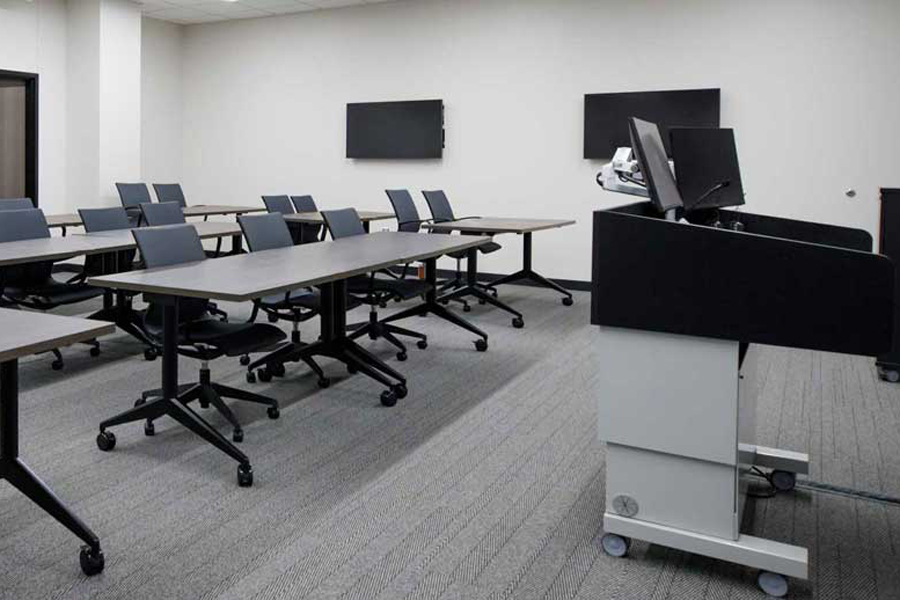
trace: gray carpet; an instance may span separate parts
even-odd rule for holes
[[[280,399],[283,416],[271,422],[260,408],[231,403],[246,426],[243,448],[253,459],[256,477],[251,490],[235,486],[235,463],[166,419],[158,421],[156,438],[145,438],[140,425],[117,427],[118,447],[110,454],[99,453],[94,443],[98,421],[132,405],[138,391],[158,385],[159,363],[144,362],[137,343],[122,335],[103,340],[103,356],[92,360],[83,346],[66,349],[67,370],[52,373],[47,356],[30,358],[22,364],[22,457],[100,534],[108,562],[104,574],[91,580],[82,576],[77,563],[78,540],[2,483],[0,492],[0,597],[14,599],[300,599],[690,599],[761,598],[752,570],[637,542],[627,559],[610,559],[599,549],[604,501],[604,448],[596,439],[594,396],[599,365],[591,349],[598,332],[588,324],[589,295],[578,294],[574,308],[563,307],[555,293],[511,286],[502,295],[526,313],[527,329],[515,331],[502,313],[475,305],[471,318],[491,334],[491,350],[477,354],[470,335],[431,318],[407,321],[431,336],[427,351],[410,346],[410,359],[400,367],[409,375],[410,395],[391,410],[379,406],[379,387],[329,361],[322,364],[336,381],[323,391],[303,366],[289,365],[287,378],[252,388]],[[813,480],[900,496],[900,387],[878,382],[871,359],[766,348],[762,370],[761,443],[810,452]],[[900,599],[900,508],[883,503],[805,490],[751,503],[746,531],[810,547],[811,581],[792,583],[791,598]],[[213,377],[226,383],[246,387],[242,367],[230,360],[214,363]],[[183,361],[182,380],[196,376],[196,362]],[[393,361],[390,347],[379,341],[369,345]],[[209,409],[202,414],[225,431],[224,421]],[[309,323],[303,335],[312,339],[317,325]],[[236,318],[246,307],[225,306]]]

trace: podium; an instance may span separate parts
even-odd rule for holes
[[[741,533],[740,527],[751,468],[765,469],[776,490],[793,490],[796,475],[808,473],[808,455],[759,445],[755,436],[757,343],[874,356],[891,348],[895,270],[890,259],[871,253],[872,239],[865,231],[745,213],[719,211],[720,222],[741,222],[743,231],[661,219],[648,201],[594,213],[591,320],[599,328],[600,386],[598,397],[598,437],[608,444],[603,549],[612,556],[624,556],[633,538],[760,569],[759,586],[773,597],[787,593],[787,577],[808,577],[807,549]]]

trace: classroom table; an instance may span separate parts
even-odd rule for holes
[[[494,234],[513,233],[523,236],[523,267],[519,271],[490,282],[491,287],[523,280],[529,280],[541,286],[553,289],[563,294],[562,304],[570,307],[573,303],[573,295],[561,286],[534,271],[532,265],[532,236],[534,232],[559,228],[576,224],[573,220],[480,217],[472,217],[436,223],[426,223],[422,226],[436,232],[450,232]],[[468,296],[475,296],[481,303],[488,302],[517,316],[512,321],[517,328],[524,325],[521,314],[477,287],[477,253],[470,250],[467,257],[467,285],[443,296],[443,300]]]
[[[19,455],[18,397],[18,361],[20,357],[43,352],[62,346],[94,339],[114,332],[113,325],[82,319],[2,308],[0,312],[0,381],[0,479],[4,479],[86,543],[81,549],[80,562],[85,575],[95,575],[103,570],[104,558],[97,535],[80,519],[72,513],[41,479],[32,472]]]
[[[387,387],[380,397],[384,405],[391,406],[407,395],[406,378],[379,358],[346,336],[347,278],[414,261],[425,261],[428,282],[436,282],[436,258],[446,253],[477,247],[491,238],[478,236],[439,236],[413,233],[381,232],[319,243],[300,245],[191,263],[164,268],[89,278],[88,283],[102,287],[143,293],[146,300],[164,306],[162,373],[162,393],[160,397],[101,423],[98,445],[109,448],[115,444],[115,437],[107,429],[113,426],[168,415],[238,462],[238,483],[243,486],[252,485],[252,468],[248,457],[186,405],[177,402],[178,388],[177,331],[179,298],[195,298],[241,302],[312,286],[321,289],[320,340],[297,348],[297,357],[326,356],[342,362],[350,369],[366,375]],[[481,336],[475,346],[480,351],[487,350],[487,335],[434,301],[436,293],[428,293],[432,303],[439,307],[434,314]]]

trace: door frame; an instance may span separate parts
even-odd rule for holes
[[[25,163],[25,184],[26,196],[32,199],[35,207],[39,207],[38,182],[38,122],[39,118],[38,97],[39,75],[34,73],[0,69],[0,78],[19,80],[25,84],[25,110],[26,114],[25,149],[26,154]]]

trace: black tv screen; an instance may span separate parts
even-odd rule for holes
[[[628,117],[634,117],[658,124],[667,155],[671,156],[669,129],[674,126],[691,127],[720,127],[720,88],[707,89],[597,94],[586,94],[584,110],[584,158],[612,158],[617,147],[630,147]]]
[[[426,159],[441,158],[443,149],[443,100],[360,103],[347,104],[346,158],[396,159]]]

